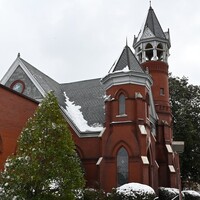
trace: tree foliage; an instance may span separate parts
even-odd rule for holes
[[[169,85],[172,109],[172,112],[174,120],[174,128],[173,126],[174,138],[176,140],[181,140],[185,142],[185,147],[184,152],[180,155],[181,167],[181,174],[183,182],[191,182],[200,183],[200,87],[195,85],[189,84],[187,78],[183,77],[184,78],[174,77],[170,76],[169,81]]]
[[[16,155],[12,155],[7,161],[5,165],[5,169],[1,174],[0,181],[3,192],[1,199],[26,199],[30,200],[35,199],[39,200],[52,199],[74,199],[74,195],[73,191],[83,187],[84,181],[79,159],[75,151],[75,146],[68,128],[59,108],[56,98],[52,93],[49,93],[39,106],[33,117],[28,121],[26,126],[22,132],[17,145]]]

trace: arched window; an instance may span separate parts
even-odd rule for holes
[[[151,59],[152,61],[153,55],[153,46],[149,43],[148,43],[145,48],[146,55],[146,59],[150,61]]]
[[[150,110],[150,103],[149,94],[147,92],[146,99],[146,110],[147,118],[149,118]]]
[[[120,186],[128,182],[128,154],[125,148],[123,147],[121,147],[118,152],[117,157],[117,176],[118,186]]]
[[[138,48],[138,52],[137,53],[139,62],[141,63],[142,61],[142,50],[139,46]]]
[[[163,46],[160,42],[157,46],[157,54],[158,60],[163,60]]]
[[[119,99],[119,115],[121,115],[125,114],[125,98],[124,94],[120,94]]]

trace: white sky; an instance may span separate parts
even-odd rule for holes
[[[99,78],[105,76],[116,59],[120,56],[126,41],[127,36],[129,46],[132,46],[133,37],[138,34],[143,22],[146,18],[149,7],[149,0],[0,0],[0,80],[14,61],[19,51],[22,58],[60,83],[95,78]],[[171,42],[172,46],[170,50],[169,69],[174,75],[182,77],[184,75],[189,78],[190,83],[200,85],[200,63],[199,59],[200,37],[200,0],[152,0],[152,6],[164,31],[170,30]]]

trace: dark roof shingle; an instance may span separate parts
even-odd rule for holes
[[[148,12],[147,19],[146,18],[145,26],[143,27],[148,27],[152,32],[155,36],[156,37],[164,39],[166,39],[166,37],[159,22],[153,9],[151,8],[153,7],[150,7]]]
[[[87,121],[89,126],[91,126],[95,124],[101,124],[103,127],[104,119],[104,101],[103,97],[105,92],[100,82],[100,79],[96,79],[76,82],[72,83],[68,83],[60,84],[45,74],[40,71],[30,64],[24,60],[20,58],[21,60],[30,72],[46,93],[50,91],[54,91],[54,93],[58,100],[60,107],[61,105],[64,109],[66,107],[65,100],[64,92],[65,92],[70,101],[77,105],[81,106],[81,111],[85,120]]]
[[[99,124],[103,125],[104,121],[104,96],[105,92],[100,82],[100,79],[93,79],[91,80],[80,81],[78,82],[61,84],[62,89],[66,94],[70,101],[74,102],[75,105],[77,105],[81,106],[81,111],[83,115],[85,120],[87,121],[89,126],[91,126],[95,124]]]
[[[140,65],[138,61],[133,53],[130,48],[126,45],[123,50],[118,60],[115,65],[110,71],[110,73],[113,72],[118,71],[122,71],[124,69],[128,66],[129,70],[136,72],[144,73],[143,72],[143,70]]]

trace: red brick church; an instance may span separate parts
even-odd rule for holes
[[[177,146],[173,140],[172,125],[173,123],[169,100],[168,73],[168,64],[169,50],[171,45],[169,31],[164,32],[151,6],[150,6],[145,23],[137,37],[134,37],[133,46],[135,54],[127,44],[118,59],[111,68],[108,74],[101,78],[70,83],[60,84],[46,75],[18,56],[1,81],[0,89],[1,93],[0,106],[5,109],[1,110],[0,124],[1,123],[0,131],[1,140],[0,167],[2,170],[6,157],[15,151],[17,138],[26,121],[34,112],[38,104],[48,92],[53,90],[58,100],[62,112],[70,129],[76,145],[77,152],[80,157],[85,174],[86,182],[88,187],[101,188],[109,192],[112,188],[130,182],[138,182],[152,186],[157,192],[158,186],[171,187],[177,187],[180,182],[178,159],[178,155],[175,149]],[[7,124],[8,120],[5,120],[6,113],[10,113],[9,124]],[[6,95],[1,95],[6,91]]]

